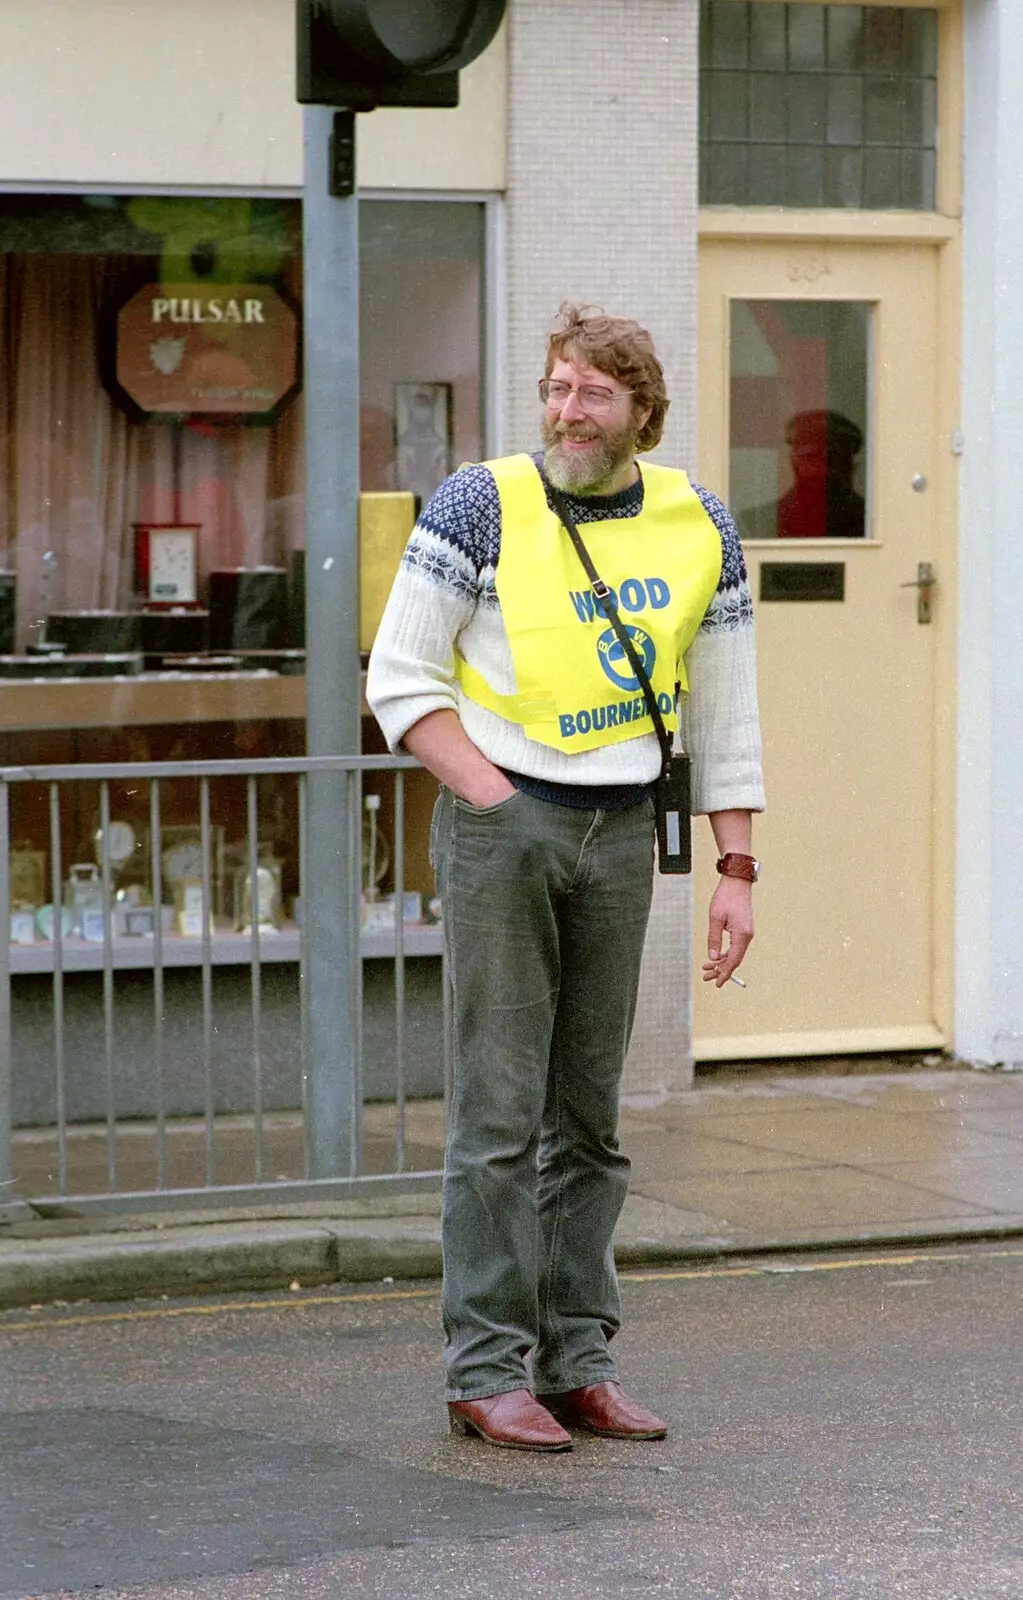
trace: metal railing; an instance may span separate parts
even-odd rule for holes
[[[406,775],[419,766],[412,758],[361,756],[165,762],[0,768],[0,906],[12,905],[11,941],[0,938],[0,1212],[151,1208],[155,1204],[216,1203],[285,1193],[291,1199],[437,1182],[438,1140],[427,1143],[431,1164],[409,1165],[409,1045],[407,961],[424,954],[440,957],[440,991],[432,1014],[439,1069],[429,1091],[446,1100],[451,1060],[449,991],[440,925],[406,920]],[[347,924],[334,928],[356,972],[351,1038],[338,1040],[337,1068],[351,1088],[355,1114],[353,1150],[337,1150],[334,1174],[310,1176],[310,994],[306,976],[310,941],[326,932],[305,927],[310,774],[340,774],[344,797],[336,835],[350,887]],[[364,1118],[363,976],[369,961],[393,971],[392,1032],[376,1065],[379,1084],[368,1141]],[[377,899],[377,872],[368,884],[363,827],[364,778],[371,773],[390,816],[392,898]],[[45,855],[47,904],[23,907],[12,897],[12,865],[41,874]],[[25,832],[37,840],[46,828],[47,851],[11,849]],[[87,869],[68,854],[67,840],[78,855],[88,839],[96,859]],[[244,823],[233,853],[225,846],[225,830]],[[247,1004],[237,978],[247,969]]]

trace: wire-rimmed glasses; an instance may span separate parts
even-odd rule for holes
[[[574,395],[580,408],[586,413],[593,416],[605,416],[619,398],[631,395],[634,391],[622,389],[614,389],[597,385],[585,384],[575,387],[563,381],[545,378],[538,381],[538,391],[542,405],[553,410],[561,410],[567,402],[570,395]]]

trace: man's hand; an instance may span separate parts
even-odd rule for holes
[[[719,988],[725,984],[740,964],[753,938],[752,885],[744,879],[722,876],[710,904],[708,947],[708,959],[703,965],[702,976],[704,982],[712,982]]]
[[[406,732],[403,739],[404,747],[457,796],[479,809],[495,806],[515,793],[514,786],[501,770],[487,759],[466,735],[454,711],[445,709],[429,713]]]
[[[465,782],[454,792],[478,810],[496,806],[516,792],[515,787],[498,767],[492,766],[489,773],[485,772],[474,776],[470,788]]]

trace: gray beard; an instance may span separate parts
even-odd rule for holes
[[[560,449],[561,437],[545,429],[543,442],[545,447],[544,466],[548,477],[555,487],[567,492],[582,495],[600,495],[612,492],[612,484],[623,466],[632,458],[635,441],[631,438],[612,440],[601,438],[594,441],[591,454],[586,457],[565,456]]]

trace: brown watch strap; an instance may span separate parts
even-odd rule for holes
[[[728,852],[716,861],[716,868],[720,875],[740,878],[752,883],[757,881],[759,864],[755,857],[735,852]]]

